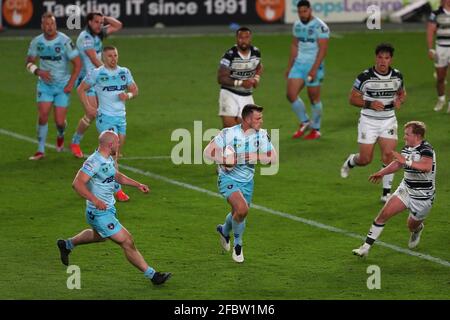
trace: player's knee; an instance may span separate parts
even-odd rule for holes
[[[361,153],[358,157],[358,161],[357,162],[358,166],[365,166],[371,163],[372,157],[367,155],[361,155]]]
[[[391,161],[392,163],[393,158],[392,155],[388,154],[382,154],[382,160],[383,164],[388,165]]]
[[[290,92],[287,92],[286,96],[289,102],[292,103],[296,101],[298,96],[297,94],[294,94]]]

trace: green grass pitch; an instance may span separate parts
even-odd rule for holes
[[[34,139],[36,119],[35,90],[36,78],[27,73],[24,66],[26,52],[30,39],[0,39],[1,76],[0,95],[1,114],[0,157],[1,186],[0,299],[448,299],[450,283],[450,221],[449,210],[450,115],[432,111],[436,99],[432,62],[427,59],[424,33],[369,32],[365,33],[344,33],[331,38],[326,63],[326,78],[322,88],[324,110],[321,139],[317,141],[292,140],[291,135],[297,124],[285,95],[285,73],[291,36],[254,34],[253,43],[261,49],[265,71],[254,96],[257,103],[265,107],[264,128],[280,130],[280,167],[277,175],[255,177],[254,204],[365,236],[381,205],[379,199],[381,186],[369,184],[367,177],[381,167],[379,149],[371,165],[353,170],[348,180],[340,179],[339,168],[348,154],[357,151],[356,135],[359,110],[348,105],[347,98],[356,75],[374,62],[374,46],[382,41],[392,42],[396,49],[393,65],[403,71],[408,97],[407,102],[397,114],[399,123],[399,149],[403,144],[401,127],[409,120],[423,120],[428,126],[427,137],[437,151],[437,196],[417,252],[441,259],[439,263],[376,245],[367,259],[362,260],[352,255],[350,251],[360,245],[361,240],[257,209],[250,209],[244,238],[245,264],[238,265],[221,250],[214,227],[222,222],[229,209],[224,199],[123,168],[124,173],[151,186],[152,192],[146,196],[134,189],[125,187],[131,198],[130,203],[117,203],[119,219],[133,235],[137,246],[149,263],[159,270],[173,272],[173,277],[165,286],[155,288],[126,261],[119,247],[111,242],[77,247],[71,255],[71,263],[81,267],[81,290],[68,290],[65,284],[69,275],[60,261],[55,242],[57,238],[72,236],[87,226],[84,217],[84,201],[71,189],[71,182],[82,163],[67,152],[59,154],[49,147],[44,160],[35,163],[26,159],[35,152],[35,144],[4,134],[10,131]],[[120,65],[130,68],[140,89],[139,96],[127,104],[128,136],[123,152],[125,157],[169,156],[176,143],[170,139],[173,130],[184,127],[193,133],[194,121],[203,121],[203,128],[219,128],[217,69],[221,54],[235,42],[231,36],[114,38],[104,41],[119,47]],[[169,159],[125,159],[120,162],[124,165],[217,193],[215,167],[204,165],[173,165]],[[406,212],[390,220],[379,240],[407,250]],[[69,111],[66,148],[82,113],[82,107],[74,91]],[[381,290],[369,290],[366,285],[369,265],[378,265],[381,271]],[[96,146],[97,130],[91,127],[81,145],[86,154],[92,152]],[[55,127],[50,119],[48,143],[55,144]],[[395,176],[394,187],[398,185],[402,172]]]

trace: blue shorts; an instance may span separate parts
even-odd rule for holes
[[[107,210],[102,211],[88,206],[86,209],[86,221],[93,229],[99,233],[102,238],[106,238],[110,237],[119,232],[122,228],[122,226],[118,220],[116,215],[116,211],[115,207],[108,208]]]
[[[303,63],[295,62],[289,73],[288,78],[291,79],[298,79],[300,78],[304,80],[306,87],[311,87],[320,86],[320,84],[323,80],[324,76],[324,64],[322,63],[319,67],[317,71],[316,77],[313,82],[308,82],[307,80],[308,74],[312,67],[312,64],[308,63]]]
[[[57,107],[65,107],[65,108],[69,106],[70,98],[70,94],[64,92],[65,85],[57,84],[48,84],[41,80],[39,80],[37,84],[37,102],[51,102]]]
[[[98,113],[96,119],[96,126],[99,133],[100,133],[106,130],[112,130],[118,134],[122,135],[126,135],[126,125],[127,125],[125,116],[110,116],[100,113]]]
[[[224,198],[228,199],[232,193],[239,191],[242,193],[248,205],[250,206],[252,199],[254,187],[254,181],[252,180],[248,182],[238,182],[226,176],[219,175],[218,181],[218,185],[219,191]]]
[[[87,96],[96,96],[96,92],[93,86],[91,86],[87,92],[86,91]],[[79,77],[77,80],[76,85],[77,89],[81,83],[84,79],[84,75],[83,77]]]

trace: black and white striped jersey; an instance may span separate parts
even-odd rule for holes
[[[220,62],[220,65],[230,69],[230,74],[231,78],[238,80],[244,80],[252,78],[255,76],[257,68],[261,61],[261,54],[258,48],[250,45],[250,50],[247,57],[242,56],[239,52],[236,45],[226,51]],[[222,85],[222,88],[230,91],[239,95],[247,96],[252,94],[252,88],[248,89],[241,87],[228,86]]]
[[[399,70],[390,68],[389,72],[385,75],[381,75],[375,71],[375,67],[366,70],[357,77],[352,87],[362,93],[364,100],[373,101],[377,100],[384,104],[384,110],[378,111],[368,108],[362,108],[361,114],[371,118],[380,119],[387,119],[395,116],[394,104],[393,103],[399,90],[403,89],[404,87],[403,77]]]
[[[437,25],[436,36],[436,45],[444,47],[450,47],[450,12],[445,10],[442,6],[436,10],[431,13],[428,21]]]
[[[420,161],[421,158],[426,157],[433,158],[433,164],[431,172],[423,172],[409,167],[405,165],[404,168],[404,176],[403,181],[411,198],[421,200],[427,200],[433,198],[435,193],[436,160],[434,149],[425,139],[421,144],[415,147],[410,147],[406,146],[402,149],[401,153],[407,160],[411,160],[415,162]]]

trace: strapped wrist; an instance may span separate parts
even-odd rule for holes
[[[369,108],[370,110],[372,102],[373,101],[365,100],[364,100],[364,106],[365,108]]]
[[[36,74],[35,73],[38,68],[36,65],[31,62],[29,62],[26,67],[28,71],[32,74]]]
[[[412,162],[414,162],[410,159],[409,159],[405,161],[405,165],[409,167],[413,166],[412,165]]]
[[[234,80],[234,87],[238,87],[242,85],[243,81],[244,80]]]
[[[134,96],[132,92],[127,92],[127,95],[128,99],[132,99]]]

